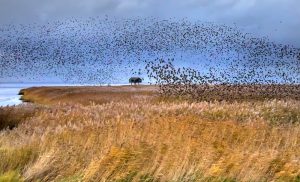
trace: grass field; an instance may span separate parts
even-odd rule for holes
[[[248,101],[232,101],[194,102],[190,100],[161,98],[157,93],[157,88],[153,86],[123,86],[119,87],[51,87],[33,88],[22,90],[23,100],[35,103],[0,109],[0,181],[123,181],[246,181],[300,181],[300,101],[296,99],[276,99]]]

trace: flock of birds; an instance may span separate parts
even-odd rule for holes
[[[149,78],[155,79],[155,84],[159,86],[159,91],[162,96],[170,96],[190,98],[190,99],[203,101],[220,100],[218,101],[226,100],[230,101],[250,99],[250,100],[273,99],[293,99],[300,100],[300,84],[290,84],[266,83],[268,84],[255,82],[234,84],[227,80],[225,82],[223,75],[221,77],[216,75],[214,69],[210,69],[208,73],[204,74],[199,71],[192,68],[177,68],[174,64],[174,59],[157,59],[154,61],[148,61],[145,68]]]
[[[133,74],[143,77],[148,77],[151,83],[155,83],[165,90],[175,90],[180,93],[189,93],[198,84],[300,84],[300,49],[289,45],[285,45],[273,42],[265,37],[258,37],[244,32],[235,27],[206,22],[192,22],[184,19],[180,20],[171,19],[163,20],[154,18],[122,19],[111,19],[107,18],[71,19],[64,21],[54,21],[41,24],[33,23],[34,24],[6,25],[0,27],[0,78],[13,78],[17,80],[27,79],[35,81],[39,79],[50,78],[57,78],[69,83],[121,83]],[[174,85],[190,85],[185,87],[174,89]]]

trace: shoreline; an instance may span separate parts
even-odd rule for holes
[[[0,83],[0,91],[2,90],[3,94],[0,93],[0,98],[4,97],[3,98],[3,101],[0,101],[0,107],[6,107],[18,105],[28,102],[26,99],[21,98],[24,94],[23,89],[28,89],[34,87],[104,87],[113,86],[111,87],[118,86],[126,86],[129,84],[108,84],[104,85],[96,84],[75,84],[55,83],[20,83],[14,82],[16,83],[10,83],[6,82],[4,83]],[[23,102],[18,102],[21,101]]]
[[[19,105],[23,103],[36,102],[36,98],[28,98],[27,93],[31,94],[33,90],[37,91],[37,92],[42,91],[38,96],[38,100],[47,100],[49,96],[49,92],[55,91],[58,95],[63,93],[68,94],[73,93],[73,95],[80,94],[83,96],[86,91],[89,94],[95,95],[100,94],[103,92],[126,92],[147,91],[148,88],[153,88],[149,90],[158,90],[159,86],[143,84],[139,85],[121,84],[105,85],[54,85],[45,84],[41,85],[35,85],[31,87],[17,87],[13,90],[20,89],[15,94],[5,100],[5,104],[0,104],[1,107],[11,106],[15,105]],[[290,85],[281,85],[277,84],[269,85],[263,85],[259,84],[255,85],[249,85],[246,84],[242,85],[209,85],[207,90],[211,90],[209,92],[205,91],[203,95],[207,96],[205,101],[222,100],[230,100],[231,98],[234,100],[243,100],[252,99],[256,100],[277,99],[291,99],[300,100],[300,84]],[[41,90],[48,90],[45,92]],[[239,93],[243,91],[243,94]],[[11,103],[8,101],[11,99]],[[22,102],[18,102],[18,100]]]

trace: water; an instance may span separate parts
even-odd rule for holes
[[[75,84],[55,83],[0,83],[0,107],[11,106],[18,105],[22,103],[21,99],[20,101],[21,96],[19,95],[18,94],[21,89],[32,87],[49,86],[96,86],[94,85],[87,84],[85,85]],[[123,85],[125,84],[111,84],[111,86],[114,86]]]
[[[21,96],[19,95],[18,95],[20,90],[26,88],[38,86],[67,86],[67,84],[57,83],[0,83],[0,107],[18,105],[22,103],[21,99],[20,101]]]

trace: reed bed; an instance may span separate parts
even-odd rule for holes
[[[95,94],[97,98],[105,97],[111,102],[79,102],[73,98],[68,101],[68,94],[58,101],[54,98],[44,101],[47,105],[38,106],[30,116],[25,118],[15,127],[11,129],[7,128],[0,131],[0,181],[118,181],[300,181],[300,102],[296,100],[274,100],[234,102],[195,102],[180,100],[172,102],[168,100],[164,101],[148,90],[128,92],[117,92],[121,97],[116,97],[115,93]],[[85,96],[82,92],[82,99],[91,97],[91,93]],[[36,99],[35,103],[40,101],[31,95],[31,99]],[[30,107],[23,104],[23,108]]]

